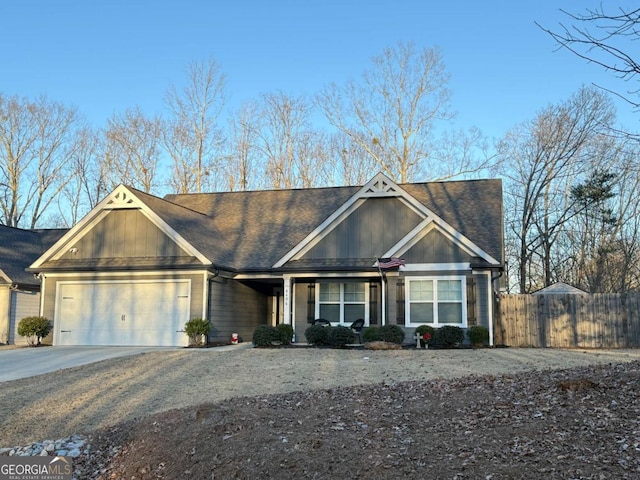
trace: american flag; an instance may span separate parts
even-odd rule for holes
[[[404,259],[399,258],[395,257],[390,257],[388,258],[378,258],[378,264],[379,268],[384,269],[389,269],[398,267],[406,265]]]

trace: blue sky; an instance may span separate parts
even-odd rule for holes
[[[523,2],[508,0],[463,1],[401,0],[261,0],[213,1],[181,0],[3,0],[0,4],[2,58],[0,62],[0,93],[34,98],[40,94],[78,108],[97,127],[102,127],[110,116],[137,105],[147,114],[161,113],[163,96],[171,84],[181,85],[187,63],[214,57],[227,75],[231,107],[277,89],[292,95],[317,92],[324,84],[356,78],[369,66],[371,57],[400,42],[414,42],[419,46],[439,46],[451,77],[452,106],[458,113],[454,127],[465,128],[476,125],[490,137],[498,138],[517,123],[531,118],[546,105],[564,100],[585,84],[595,82],[619,91],[629,85],[566,51],[555,51],[554,41],[534,24],[534,20],[553,29],[569,19],[559,11],[560,7],[575,13],[600,5],[600,0],[580,2],[566,0]],[[639,115],[618,101],[620,122],[637,131]],[[624,0],[616,4],[630,7],[631,1]]]

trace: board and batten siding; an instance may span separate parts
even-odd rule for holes
[[[416,263],[462,263],[470,261],[470,256],[454,243],[437,230],[433,229],[401,256],[407,264]]]
[[[399,241],[410,231],[418,225],[422,218],[397,198],[372,198],[367,200],[341,222],[316,245],[302,257],[308,259],[370,258],[375,258],[394,245]]]
[[[179,257],[188,255],[179,246],[139,211],[134,209],[111,211],[79,240],[68,246],[75,248],[73,253],[70,248],[61,258],[65,259],[123,258],[160,257]]]
[[[255,328],[259,325],[268,324],[268,296],[238,281],[218,277],[211,279],[209,286],[209,319],[212,326],[209,339],[215,342],[229,342],[233,333],[237,333],[242,341],[251,342]]]
[[[57,286],[57,282],[61,281],[66,282],[121,282],[126,289],[126,281],[138,281],[171,280],[173,279],[178,280],[191,279],[190,318],[199,318],[203,316],[204,294],[203,288],[204,282],[204,271],[203,273],[185,274],[181,273],[169,274],[160,273],[146,274],[141,273],[122,275],[103,275],[99,276],[85,275],[56,276],[52,274],[46,276],[45,283],[43,303],[43,315],[51,320],[53,325],[55,322],[55,307]],[[43,343],[52,344],[53,340],[52,333],[43,340]]]

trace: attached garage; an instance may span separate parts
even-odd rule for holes
[[[61,281],[57,282],[54,345],[99,345],[122,346],[188,346],[188,338],[182,329],[190,317],[191,280],[172,280],[108,281]]]

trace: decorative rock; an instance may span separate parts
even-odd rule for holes
[[[75,434],[68,437],[56,440],[45,440],[41,442],[36,442],[26,446],[18,446],[6,448],[0,448],[0,455],[7,456],[67,456],[76,457],[80,456],[83,452],[87,452],[90,447],[86,445],[87,439],[80,435]]]

